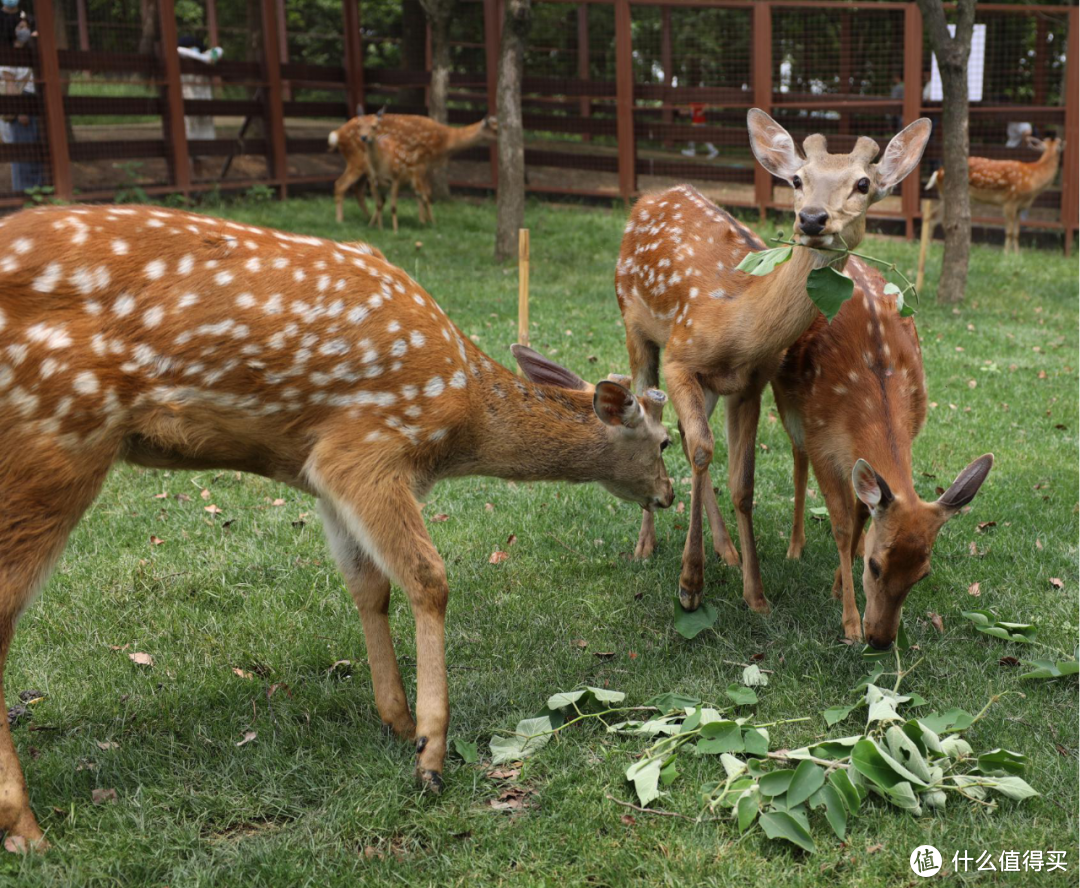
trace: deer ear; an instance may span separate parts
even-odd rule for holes
[[[986,478],[994,463],[994,454],[986,454],[973,461],[959,474],[948,490],[940,496],[937,502],[939,506],[951,515],[972,501]]]
[[[875,166],[878,181],[874,199],[879,200],[888,195],[892,188],[900,182],[918,166],[932,130],[931,121],[927,118],[920,118],[907,126],[890,141],[881,159]]]
[[[760,109],[753,108],[748,112],[747,121],[752,151],[759,163],[769,172],[779,178],[790,181],[803,165],[803,160],[798,153],[793,139],[790,134],[769,115]]]
[[[858,458],[852,470],[852,482],[858,499],[868,507],[873,515],[885,509],[893,502],[894,498],[890,488],[883,478],[878,474],[868,462]]]
[[[528,347],[518,344],[513,344],[511,350],[520,368],[532,382],[543,385],[549,385],[572,390],[587,390],[587,383],[571,371],[552,361]]]
[[[608,380],[598,383],[594,392],[593,403],[594,410],[601,421],[610,426],[620,426],[628,428],[636,428],[644,420],[644,411],[641,405],[631,392],[623,386]]]

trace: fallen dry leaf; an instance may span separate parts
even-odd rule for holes
[[[1045,370],[1039,370],[1038,373],[1038,379],[1042,380],[1047,378],[1047,374]]]
[[[675,512],[682,515],[685,511],[685,501],[681,501],[676,504]]]
[[[92,790],[91,797],[94,805],[100,805],[106,803],[116,803],[118,799],[117,791],[113,788],[97,788]]]
[[[489,564],[498,564],[509,558],[509,554],[504,551],[498,550],[493,552],[489,558]]]
[[[155,546],[163,544],[165,540],[154,535],[150,535],[150,540],[151,544]]]
[[[1042,540],[1036,539],[1036,543],[1035,543],[1037,550],[1043,550],[1043,545],[1041,541]]]
[[[1064,584],[1062,579],[1056,577],[1052,577],[1049,581],[1052,586],[1057,589],[1064,589]]]
[[[432,516],[431,521],[437,523],[445,522],[449,519],[449,515],[444,513],[440,513]]]
[[[1066,757],[1071,757],[1071,754],[1068,749],[1059,743],[1055,743],[1055,748],[1059,755]]]
[[[516,779],[520,773],[520,769],[513,768],[507,769],[493,769],[488,771],[486,775],[489,779],[507,781]]]
[[[209,500],[211,495],[209,490],[205,488],[201,490],[200,497],[205,500]]]
[[[977,524],[977,530],[980,532],[984,532],[988,529],[992,527],[997,527],[997,521],[988,521],[986,522],[982,522]]]
[[[578,647],[582,649],[586,648],[588,643],[585,639],[580,638],[574,639],[571,643]]]
[[[272,500],[271,505],[273,507],[280,507],[286,505],[286,500],[279,498]]]
[[[999,659],[998,663],[1002,666],[1015,667],[1020,665],[1020,661],[1014,656],[1004,656]]]
[[[142,652],[135,652],[127,654],[130,660],[137,665],[151,667],[155,664],[153,658],[150,654]]]
[[[934,627],[939,633],[943,633],[944,631],[943,621],[941,615],[935,612],[931,611],[927,612],[927,616]]]
[[[516,534],[512,533],[508,537],[505,544],[507,548],[511,547],[516,543],[517,539]]]
[[[97,741],[96,744],[100,750],[105,750],[116,749],[120,746],[117,742],[111,741]]]
[[[235,744],[238,747],[245,745],[257,738],[257,732],[253,730],[249,730],[244,732],[243,738]]]
[[[164,499],[168,498],[168,493],[166,492],[162,492],[164,493],[157,494],[152,497],[155,499]]]
[[[123,651],[128,649],[131,645],[129,643],[122,646],[114,645],[109,645],[110,650],[117,651]]]
[[[238,667],[233,667],[232,672],[239,677],[246,680],[249,680],[253,678],[253,674],[245,671]]]
[[[879,852],[884,849],[884,845],[879,843],[868,847],[866,853],[871,855]]]
[[[223,510],[215,504],[211,504],[205,507],[204,506],[204,511],[214,515],[220,514]]]
[[[614,658],[615,654],[614,650],[609,652],[594,652],[594,656],[600,659],[609,659]]]
[[[519,811],[529,806],[529,797],[534,794],[534,790],[530,788],[521,786],[513,786],[506,789],[495,799],[489,800],[490,807],[498,811]]]
[[[291,690],[287,683],[274,683],[269,686],[266,693],[267,698],[272,697],[274,693],[280,689],[284,691],[290,699],[292,696]]]
[[[977,581],[968,586],[968,594],[977,597],[981,595],[980,583]]]
[[[627,826],[632,826],[636,824],[636,819],[633,815],[627,814],[623,814],[620,819],[623,824]]]
[[[383,860],[385,855],[377,848],[369,845],[365,847],[363,852],[366,859],[370,860],[374,859]]]
[[[485,503],[485,510],[489,512],[493,512],[495,507],[493,503],[487,502],[489,503]]]

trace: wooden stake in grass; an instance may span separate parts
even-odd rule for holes
[[[522,227],[519,231],[518,251],[519,257],[519,288],[518,311],[519,315],[518,330],[518,344],[528,346],[529,342],[529,230]]]

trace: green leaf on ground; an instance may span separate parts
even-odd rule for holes
[[[744,668],[742,675],[742,684],[748,687],[763,687],[768,685],[768,678],[755,663]]]
[[[492,754],[492,764],[500,764],[525,758],[537,751],[549,742],[552,736],[550,732],[553,728],[550,718],[546,716],[519,721],[514,736],[507,737],[495,736],[490,743]]]
[[[769,839],[784,839],[810,853],[815,852],[816,847],[809,833],[789,812],[767,812],[760,816],[759,823]]]
[[[1080,663],[1076,660],[1060,660],[1055,662],[1047,660],[1034,660],[1032,661],[1023,661],[1024,665],[1035,668],[1031,671],[1020,675],[1020,679],[1053,679],[1078,674],[1080,670]]]
[[[712,627],[718,619],[718,613],[715,607],[708,603],[702,603],[698,609],[692,612],[684,610],[676,596],[674,600],[674,623],[676,631],[685,638],[692,639],[703,631]]]
[[[736,683],[730,683],[725,692],[726,696],[731,699],[736,706],[745,706],[757,704],[758,700],[756,693],[750,687],[743,687]]]
[[[475,763],[479,760],[479,756],[476,742],[465,741],[455,737],[453,743],[455,751],[462,760],[467,764],[471,764]]]
[[[1029,644],[1033,643],[1037,635],[1037,630],[1033,624],[1029,624],[1000,621],[992,612],[984,610],[961,612],[965,618],[971,621],[979,632],[1006,640],[1020,643]]]

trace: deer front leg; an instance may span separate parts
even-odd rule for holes
[[[396,177],[392,182],[391,187],[391,193],[390,197],[391,203],[392,228],[394,233],[398,234],[398,219],[397,215],[398,197],[400,182]]]
[[[731,540],[717,502],[716,491],[712,484],[710,474],[700,492],[705,512],[708,518],[714,551],[720,559],[730,566],[739,566],[740,556]],[[711,392],[705,391],[705,407],[707,417],[711,417],[712,410],[715,406],[715,397]],[[692,463],[687,446],[686,436],[680,421],[679,429],[683,450],[688,462]],[[691,493],[693,497],[694,488],[692,487]]]
[[[862,626],[855,595],[852,562],[865,518],[865,509],[860,502],[857,506],[846,479],[829,474],[818,479],[828,509],[833,534],[839,557],[839,566],[833,588],[833,597],[841,599],[843,609],[842,624],[845,638],[854,641],[862,640]]]
[[[358,477],[353,461],[340,452],[328,457],[316,453],[315,468],[307,472],[319,495],[328,499],[347,530],[376,565],[403,588],[409,600],[416,626],[417,672],[416,729],[417,774],[423,787],[434,792],[441,791],[443,766],[446,752],[449,711],[444,645],[444,626],[448,589],[444,564],[426,531],[415,497],[401,476],[377,474]],[[318,469],[321,464],[329,466],[325,475]]]
[[[696,610],[701,604],[704,581],[704,565],[702,511],[706,490],[710,485],[709,466],[713,455],[714,443],[709,425],[703,389],[695,375],[669,361],[666,372],[670,395],[680,422],[684,448],[690,462],[692,471],[692,482],[689,529],[684,550],[679,586],[679,597],[682,607],[689,611]]]
[[[743,597],[748,606],[757,613],[768,614],[771,609],[764,595],[752,523],[756,450],[756,431],[759,417],[761,386],[727,398],[726,405],[729,452],[729,483],[738,522],[743,573]]]
[[[633,556],[636,559],[649,559],[655,550],[656,539],[654,514],[647,510],[643,510],[643,517],[638,539]]]
[[[320,499],[319,509],[331,550],[358,610],[362,623],[376,704],[383,724],[402,740],[412,741],[415,736],[415,724],[411,715],[399,670],[389,626],[388,611],[390,596],[390,582],[349,533],[343,522],[329,503]]]
[[[808,458],[805,452],[794,444],[792,445],[793,461],[794,503],[793,526],[787,554],[787,559],[800,559],[805,545],[805,504],[808,475]]]

